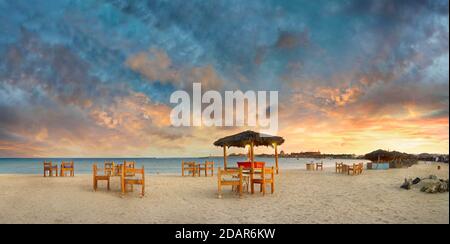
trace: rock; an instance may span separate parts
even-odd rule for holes
[[[412,181],[411,179],[406,179],[405,177],[404,183],[399,187],[407,190],[411,189],[411,185]]]
[[[442,193],[448,192],[449,190],[448,182],[443,181],[441,182],[440,183],[439,188],[439,192]]]
[[[421,179],[417,177],[418,178],[416,178],[412,181],[412,185],[413,183],[414,185],[419,183],[421,180]]]
[[[413,180],[410,178],[405,178],[403,183],[400,187],[403,189],[410,190],[413,186],[414,188],[415,189],[420,189],[420,191],[428,193],[440,193],[449,192],[449,180],[439,179],[435,175],[431,175],[427,177],[422,179],[418,178],[418,177]]]
[[[422,192],[431,193],[441,193],[448,192],[449,190],[448,184],[448,180],[446,181],[435,180],[432,182],[430,182],[424,185],[421,189]]]

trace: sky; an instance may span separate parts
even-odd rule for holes
[[[215,139],[251,128],[241,127],[175,127],[170,124],[169,113],[175,105],[168,101],[174,91],[192,89],[192,82],[200,82],[204,90],[228,91],[271,90],[279,92],[279,134],[287,141],[279,148],[285,152],[318,151],[325,153],[346,153],[363,154],[380,148],[415,153],[448,153],[449,143],[449,5],[447,0],[406,0],[268,1],[198,1],[64,0],[54,1],[36,0],[30,1],[0,0],[0,157],[116,157],[197,156],[220,155],[222,150],[213,146]],[[261,148],[257,152],[272,152],[270,148]]]

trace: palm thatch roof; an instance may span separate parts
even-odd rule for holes
[[[273,144],[280,145],[284,143],[284,139],[282,137],[259,133],[252,131],[249,130],[233,135],[222,138],[214,142],[214,146],[238,147],[242,148],[249,144],[253,143],[254,146],[273,146]]]
[[[364,156],[363,158],[366,159],[370,160],[374,162],[379,160],[383,161],[402,160],[416,160],[417,156],[410,154],[394,151],[388,151],[379,149],[377,150],[372,152],[365,155]]]

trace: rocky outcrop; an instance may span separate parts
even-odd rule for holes
[[[418,188],[423,192],[428,193],[441,193],[448,192],[449,190],[449,180],[438,179],[438,177],[434,175],[430,175],[430,176],[420,179],[422,178],[415,178],[413,181],[411,178],[407,179],[405,178],[404,182],[400,187],[403,189],[409,190],[413,187]]]
[[[422,193],[423,192],[430,193],[444,193],[449,191],[449,180],[432,180],[430,179],[428,183],[421,188]]]

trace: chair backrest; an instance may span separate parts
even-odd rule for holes
[[[61,166],[61,167],[66,168],[73,168],[74,164],[74,163],[73,161],[69,162],[62,161]]]
[[[126,168],[135,168],[135,161],[124,161],[124,164]]]
[[[134,168],[129,167],[125,167],[125,163],[123,166],[122,164],[122,177],[139,174],[142,175],[142,179],[146,178],[145,177],[145,173],[144,166],[142,168],[138,168],[132,167]]]
[[[264,179],[268,179],[266,176],[266,175],[270,175],[272,177],[270,178],[269,179],[272,180],[274,179],[274,171],[275,173],[274,167],[265,167],[264,169],[263,167],[263,171],[262,178]]]
[[[194,167],[196,163],[193,161],[187,161],[189,162],[182,161],[183,166],[186,167]]]
[[[52,162],[50,161],[48,162],[44,161],[43,165],[44,163],[44,168],[50,168],[52,166]]]

